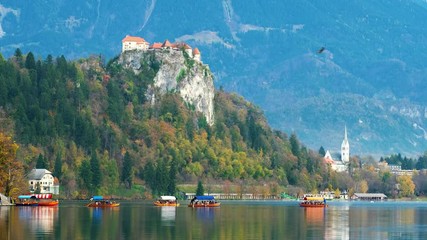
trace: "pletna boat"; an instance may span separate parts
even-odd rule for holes
[[[38,206],[38,202],[36,197],[35,196],[27,195],[20,195],[16,201],[15,200],[15,205],[18,206]]]
[[[196,208],[201,207],[219,207],[220,205],[220,203],[215,200],[213,196],[196,196],[189,202],[191,203],[187,206],[190,207]]]
[[[104,199],[104,197],[102,196],[93,196],[90,200],[90,202],[85,206],[89,207],[104,208],[108,208],[117,207],[121,204],[109,199]]]
[[[301,203],[299,204],[301,208],[302,207],[307,207],[322,208],[327,207],[326,200],[325,198],[317,197],[305,197]]]
[[[31,196],[37,197],[36,198],[38,202],[38,206],[57,206],[59,204],[59,200],[53,200],[52,198],[52,194],[32,194]]]
[[[160,198],[155,201],[154,204],[156,206],[179,206],[179,204],[175,196],[160,196]]]

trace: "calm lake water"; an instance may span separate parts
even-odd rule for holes
[[[188,208],[185,201],[181,201],[181,207],[154,207],[150,201],[122,201],[120,207],[113,209],[96,209],[84,207],[86,202],[78,201],[62,201],[58,207],[0,207],[0,239],[427,239],[427,203],[419,202],[330,202],[328,209],[310,209],[300,208],[297,201],[222,201],[221,208],[199,209]]]

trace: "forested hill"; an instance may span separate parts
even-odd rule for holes
[[[300,144],[295,134],[288,137],[283,133],[271,130],[260,109],[235,94],[227,93],[221,90],[215,91],[214,102],[215,124],[210,125],[203,114],[172,90],[157,96],[155,102],[147,100],[147,90],[155,84],[156,75],[161,67],[161,62],[141,60],[141,71],[136,73],[120,64],[117,57],[106,64],[97,56],[70,62],[62,56],[58,57],[49,56],[45,59],[36,59],[31,52],[23,54],[18,48],[12,58],[6,59],[0,56],[0,111],[1,131],[11,135],[19,145],[18,159],[23,162],[27,172],[36,166],[49,168],[59,180],[65,197],[80,197],[92,194],[114,194],[121,188],[144,184],[155,193],[175,193],[177,183],[194,182],[205,179],[213,179],[217,181],[273,181],[283,185],[300,185],[309,190],[326,188],[327,171],[319,156]]]

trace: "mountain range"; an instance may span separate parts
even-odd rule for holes
[[[76,59],[94,54],[112,58],[121,52],[121,39],[128,34],[142,37],[151,43],[168,39],[172,42],[186,42],[201,50],[203,62],[209,65],[215,77],[215,87],[236,92],[262,108],[272,127],[288,133],[296,133],[304,144],[315,149],[322,147],[338,153],[346,125],[352,154],[365,155],[384,155],[394,153],[417,156],[427,150],[427,99],[426,95],[427,85],[427,29],[424,22],[427,17],[427,2],[420,0],[397,1],[393,0],[361,1],[350,0],[345,2],[334,0],[269,1],[237,0],[183,2],[178,4],[170,1],[152,0],[118,2],[109,0],[85,1],[18,1],[6,0],[0,3],[0,50],[4,57],[12,56],[17,47],[24,52],[33,51],[44,56],[62,54],[68,58]]]

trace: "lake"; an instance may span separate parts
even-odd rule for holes
[[[195,209],[186,206],[187,201],[181,201],[181,207],[154,207],[151,201],[122,201],[120,207],[112,209],[97,209],[85,207],[85,201],[62,201],[58,207],[0,207],[0,239],[427,239],[427,202],[396,202],[392,201],[380,202],[329,202],[329,207],[325,209],[305,208],[300,208],[297,201],[222,201],[221,208]]]

